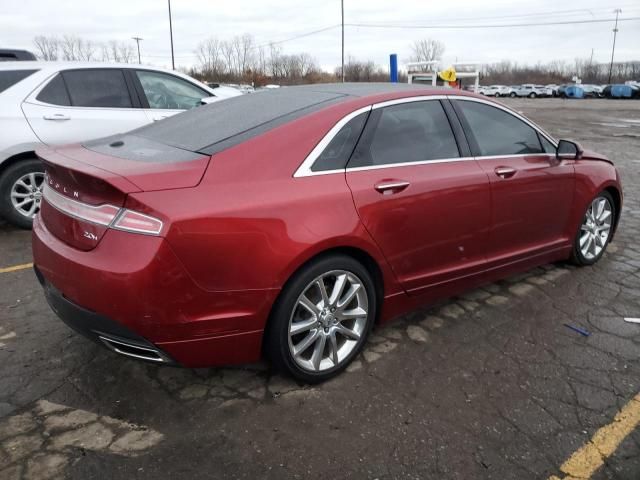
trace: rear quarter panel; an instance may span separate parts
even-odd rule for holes
[[[342,105],[285,125],[213,156],[201,184],[197,188],[133,194],[133,198],[163,213],[172,222],[166,238],[198,285],[209,291],[224,291],[254,289],[279,289],[305,261],[326,250],[338,247],[360,248],[374,258],[382,270],[386,293],[399,291],[382,255],[362,225],[355,209],[350,191],[343,173],[293,178],[294,172],[307,155],[336,121],[355,107]]]

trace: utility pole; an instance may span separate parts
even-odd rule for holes
[[[170,32],[171,52],[172,68],[174,71],[175,69],[174,46],[173,43],[172,24],[171,5],[171,1],[169,0],[168,1],[169,22]]]
[[[341,0],[341,65],[342,65],[341,69],[342,83],[346,82],[345,81],[345,73],[344,50],[344,0]]]
[[[136,41],[137,45],[138,60],[138,64],[141,64],[140,44],[140,40],[141,41],[144,39],[140,37],[132,37],[132,39]]]
[[[613,40],[612,52],[609,72],[608,81],[609,85],[611,83],[612,71],[613,64],[614,60],[614,56],[615,50],[616,40],[618,29],[617,24],[618,26],[618,17],[622,10],[618,8],[613,11],[617,14],[616,15],[615,26],[613,30],[614,35]]]

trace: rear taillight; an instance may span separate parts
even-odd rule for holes
[[[153,235],[159,235],[162,229],[163,223],[159,219],[131,210],[117,207],[109,204],[105,204],[96,206],[87,204],[74,200],[62,195],[54,190],[45,183],[43,190],[43,197],[50,205],[65,214],[77,219],[91,223],[129,232]]]
[[[152,235],[157,235],[161,232],[163,224],[159,219],[134,211],[126,209],[124,209],[110,226],[112,228],[136,233],[140,233]]]

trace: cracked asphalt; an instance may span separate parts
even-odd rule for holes
[[[155,366],[118,357],[70,331],[49,309],[31,268],[0,274],[0,479],[203,478],[348,478],[523,479],[570,478],[571,471],[561,471],[561,465],[615,417],[640,391],[640,325],[624,322],[623,318],[640,316],[640,101],[573,100],[505,100],[558,137],[572,138],[613,158],[620,170],[626,195],[619,231],[603,259],[594,267],[576,268],[562,263],[540,267],[413,313],[375,331],[363,353],[342,376],[311,388],[278,375],[262,364],[236,368],[190,370]],[[610,456],[604,456],[591,479],[640,479],[640,429],[636,425]],[[30,233],[0,225],[0,268],[31,262]],[[588,338],[566,327],[567,323],[590,331]]]

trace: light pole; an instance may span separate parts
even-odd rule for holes
[[[136,41],[137,45],[138,61],[139,64],[141,64],[140,44],[140,40],[141,41],[144,39],[140,37],[132,37],[132,39]]]
[[[608,83],[611,84],[612,70],[614,59],[616,40],[618,29],[617,24],[618,26],[618,17],[622,10],[618,8],[613,11],[616,13],[615,27],[614,25],[613,34],[614,32],[612,51],[610,66],[608,79]]]
[[[171,53],[172,65],[172,69],[175,70],[174,45],[173,47],[173,43],[172,24],[171,8],[171,4],[170,0],[168,0],[169,23],[170,31]]]
[[[341,69],[342,83],[346,82],[345,81],[345,74],[344,51],[344,0],[341,0]]]

